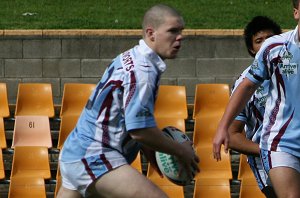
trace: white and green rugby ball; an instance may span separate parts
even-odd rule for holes
[[[190,177],[184,172],[183,171],[181,175],[179,175],[180,165],[177,158],[174,156],[164,153],[156,151],[155,155],[158,166],[160,170],[163,174],[166,177],[172,182],[178,185],[179,185],[183,186],[188,184],[194,179]],[[188,137],[188,136],[178,129],[174,127],[170,126],[169,126],[167,127],[166,127],[162,130],[166,136],[180,143],[182,143],[186,141],[190,141]],[[193,170],[193,174],[195,174],[197,170]]]

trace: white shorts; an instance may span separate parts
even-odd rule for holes
[[[288,167],[292,168],[296,170],[300,173],[300,158],[285,152],[279,152],[263,150],[262,148],[261,153],[261,157],[265,171],[269,174],[270,169],[277,167]]]
[[[86,190],[91,183],[96,180],[109,171],[114,169],[125,164],[128,164],[126,160],[120,153],[116,152],[110,152],[105,155],[101,154],[96,156],[92,156],[85,158],[80,161],[74,162],[64,162],[60,160],[59,163],[62,179],[62,187],[72,190],[77,190],[84,198]]]

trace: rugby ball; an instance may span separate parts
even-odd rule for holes
[[[174,156],[164,153],[156,151],[155,154],[156,160],[159,168],[165,177],[175,184],[183,186],[189,184],[193,179],[193,177],[189,177],[184,171],[181,175],[179,175],[180,165],[177,158]],[[186,141],[190,141],[187,135],[175,127],[169,126],[162,130],[164,134],[165,135],[170,138],[180,143],[182,143]],[[196,170],[193,169],[193,176],[195,175],[196,171]]]

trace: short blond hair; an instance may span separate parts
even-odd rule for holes
[[[144,15],[142,24],[143,32],[144,34],[145,32],[147,27],[151,26],[152,27],[155,29],[159,27],[162,23],[163,25],[166,16],[172,16],[180,18],[182,18],[182,17],[178,11],[171,7],[163,4],[157,4],[146,11],[145,15]]]

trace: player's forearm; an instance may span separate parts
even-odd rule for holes
[[[259,145],[256,143],[252,142],[252,140],[247,139],[246,136],[244,129],[246,123],[240,120],[234,120],[229,129],[229,147],[232,149],[244,154],[249,155],[259,155]]]
[[[230,148],[239,152],[243,154],[250,155],[260,156],[259,155],[260,150],[258,144],[253,142],[245,137],[244,135],[240,133],[236,133],[236,134],[230,136],[229,145]]]

